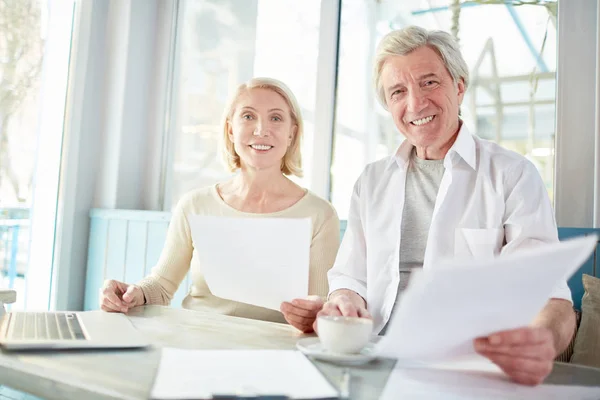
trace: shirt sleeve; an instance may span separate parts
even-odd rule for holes
[[[507,172],[505,180],[506,196],[504,219],[504,227],[506,243],[502,250],[503,254],[540,245],[558,242],[558,234],[553,209],[547,191],[537,170],[533,164],[525,160]],[[551,297],[572,301],[571,293],[566,281],[562,280],[556,287]]]
[[[193,251],[193,247],[191,233],[185,210],[185,206],[188,202],[187,197],[184,197],[175,208],[168,229],[165,243],[158,262],[152,269],[151,274],[140,281],[137,284],[143,291],[147,304],[169,305],[172,298],[189,270]]]
[[[329,287],[329,294],[340,289],[348,289],[353,291],[360,295],[366,302],[367,296],[367,284],[366,243],[360,209],[361,181],[365,173],[359,178],[355,184],[351,200],[350,208],[345,233],[333,267],[328,273]]]

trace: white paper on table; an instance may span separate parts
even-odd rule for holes
[[[413,271],[409,285],[403,294],[391,318],[385,334],[378,344],[377,350],[380,355],[395,358],[423,360],[451,358],[463,355],[474,354],[473,339],[501,331],[527,326],[541,310],[550,298],[553,290],[560,281],[568,279],[589,257],[597,243],[597,236],[574,239],[481,261],[470,260],[459,263],[450,261],[426,271],[420,270]]]
[[[517,384],[509,380],[497,366],[480,356],[472,356],[471,358],[424,365],[420,367],[404,367],[400,360],[390,375],[380,399],[385,400],[393,400],[405,398],[412,399],[442,399],[446,400],[471,399],[493,399],[497,400],[512,399],[529,399],[544,400],[549,399],[590,400],[596,400],[600,398],[600,387],[573,386],[544,384],[534,387]]]
[[[210,399],[214,395],[248,396],[257,395],[284,395],[292,399],[337,398],[338,393],[313,364],[300,352],[288,350],[191,350],[168,348],[163,348],[161,359],[151,394],[151,399]]]
[[[520,385],[509,380],[507,376],[494,364],[480,356],[474,356],[467,358],[440,363],[424,364],[419,367],[410,366],[405,367],[400,360],[389,377],[380,399],[385,400],[408,399],[442,399],[446,400],[471,399],[537,399],[542,400],[551,399],[596,400],[600,398],[600,387],[570,386],[545,384],[533,387]]]
[[[191,228],[195,251],[200,263],[203,275],[212,294],[218,297],[272,309],[279,310],[282,301],[308,296],[310,246],[312,237],[311,218],[237,218],[189,215],[188,220]]]

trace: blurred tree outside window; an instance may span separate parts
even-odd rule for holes
[[[30,281],[49,291],[55,231],[58,188],[71,43],[75,4],[75,0],[0,0],[0,287],[14,288],[18,291],[16,309],[24,308],[28,287],[32,293],[42,292],[27,286],[30,264],[40,268],[30,275],[37,279]],[[47,304],[47,299],[40,293],[40,304]]]
[[[30,202],[34,164],[36,126],[37,122],[37,106],[40,84],[39,79],[42,63],[44,41],[41,35],[41,11],[40,2],[35,0],[0,0],[0,63],[0,206],[14,206]]]

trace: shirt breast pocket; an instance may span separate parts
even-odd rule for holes
[[[478,259],[485,258],[490,258],[499,254],[504,240],[504,229],[500,228],[475,229],[469,228],[457,228],[455,234],[455,256],[460,257],[465,257]]]

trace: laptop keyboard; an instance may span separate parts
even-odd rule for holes
[[[12,312],[10,315],[10,325],[8,333],[8,340],[85,340],[86,339],[79,321],[74,313],[28,312]]]

